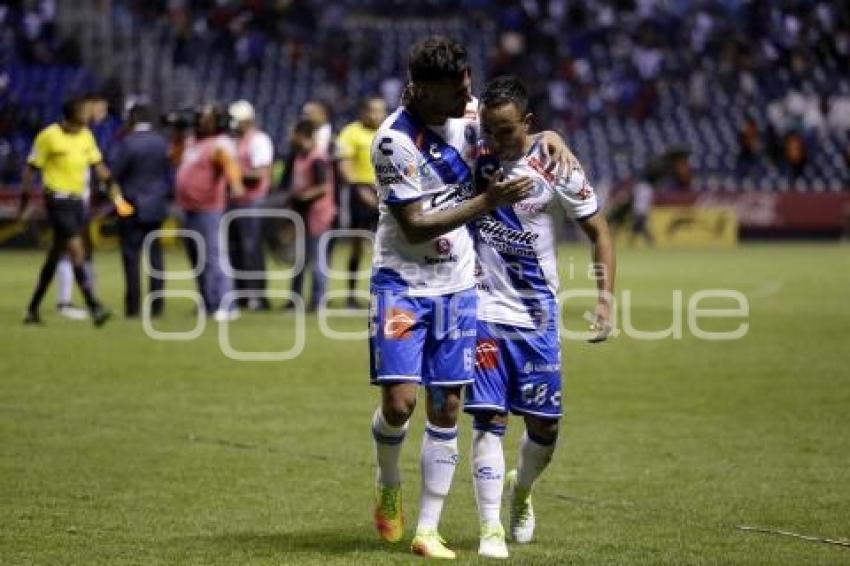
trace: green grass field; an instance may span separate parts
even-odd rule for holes
[[[60,318],[52,309],[52,292],[44,310],[46,328],[23,327],[20,322],[42,253],[2,251],[0,265],[0,564],[395,564],[412,562],[406,543],[392,546],[379,543],[371,525],[373,474],[369,420],[378,396],[367,384],[367,350],[363,340],[339,341],[322,337],[315,317],[308,319],[305,351],[292,362],[231,361],[221,351],[214,322],[196,341],[156,341],[146,336],[140,323],[115,319],[102,330]],[[641,341],[623,335],[603,345],[565,341],[565,425],[557,456],[536,490],[537,541],[511,550],[517,564],[849,564],[850,548],[736,530],[736,525],[761,526],[832,538],[850,538],[850,268],[850,247],[837,245],[747,245],[731,251],[621,250],[618,288],[632,290],[632,325],[647,330],[670,326],[673,290],[682,289],[685,300],[703,288],[738,289],[750,300],[749,334],[727,343],[698,340],[689,332],[686,313],[682,340]],[[440,528],[465,561],[476,561],[477,523],[469,471],[470,420],[464,416],[461,441],[462,459]],[[293,315],[251,314],[231,326],[232,344],[242,350],[285,350],[293,343]],[[417,517],[418,451],[424,417],[418,411],[403,457],[408,532]],[[123,290],[117,253],[103,252],[96,256],[99,289],[106,302],[119,312]],[[194,323],[190,301],[173,298],[158,330],[188,330]],[[566,275],[573,257],[576,276],[563,287],[589,287],[582,275],[587,252],[578,246],[562,249]],[[512,464],[521,427],[517,421],[509,432],[506,451]],[[331,320],[334,329],[362,330],[364,318]],[[583,301],[568,306],[568,326],[579,329]],[[740,320],[712,321],[704,326],[715,330],[735,328]],[[181,254],[173,253],[169,266],[185,265]],[[179,281],[168,288],[191,289],[191,282]]]

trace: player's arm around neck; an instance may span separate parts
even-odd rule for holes
[[[615,278],[616,262],[613,241],[606,219],[600,211],[592,216],[579,222],[580,226],[591,242],[593,267],[599,294],[596,308],[594,313],[596,320],[595,325],[600,332],[591,342],[603,341],[611,331],[611,311]]]
[[[414,244],[426,242],[452,231],[485,214],[502,206],[507,206],[524,199],[529,195],[533,186],[533,181],[528,176],[494,183],[487,190],[455,207],[446,210],[425,214],[420,200],[406,204],[389,207],[407,239]]]

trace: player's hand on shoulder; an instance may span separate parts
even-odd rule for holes
[[[568,177],[575,168],[578,167],[578,160],[566,144],[562,137],[556,132],[548,130],[541,133],[541,151],[543,155],[543,160],[546,165],[546,170],[558,177]]]
[[[522,176],[507,180],[503,179],[492,182],[485,193],[490,204],[494,207],[499,207],[513,204],[527,198],[531,193],[534,186],[534,182],[532,178],[527,176]]]

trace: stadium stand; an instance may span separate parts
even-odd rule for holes
[[[343,1],[329,4],[310,0],[284,2],[183,0],[149,2],[84,0],[70,4],[43,0],[0,7],[3,53],[0,63],[0,162],[4,181],[12,182],[36,127],[55,116],[62,96],[99,86],[116,102],[123,93],[147,92],[165,110],[205,100],[251,99],[270,134],[281,145],[303,102],[316,97],[329,102],[339,123],[349,120],[358,97],[377,90],[394,102],[403,86],[405,52],[416,38],[432,32],[461,37],[469,45],[478,85],[487,75],[517,73],[531,85],[540,125],[563,131],[593,178],[601,184],[617,185],[639,176],[670,152],[688,155],[692,175],[686,188],[699,191],[840,191],[850,184],[850,3],[807,0],[762,1],[617,0],[606,2],[547,0],[516,2],[482,0],[407,2],[396,0]]]

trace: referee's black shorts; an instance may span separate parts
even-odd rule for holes
[[[350,208],[351,228],[365,230],[374,232],[377,228],[378,216],[378,211],[376,207],[362,198],[361,191],[369,191],[373,192],[376,190],[374,186],[366,184],[352,184],[350,192]]]
[[[69,196],[58,196],[47,190],[45,200],[47,216],[54,233],[54,237],[65,240],[82,234],[86,224],[86,213],[83,199]]]

